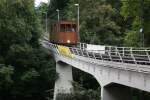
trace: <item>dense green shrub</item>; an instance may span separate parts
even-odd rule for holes
[[[84,90],[82,91],[77,91],[73,93],[69,94],[61,93],[63,94],[58,94],[56,100],[100,100],[100,92],[98,89],[97,91],[91,90]]]

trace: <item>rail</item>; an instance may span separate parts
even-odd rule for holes
[[[110,46],[106,46],[106,49],[104,50],[89,50],[91,51],[86,50],[86,44],[81,44],[77,47],[68,47],[73,55],[77,55],[79,56],[86,57],[99,60],[106,61],[119,62],[123,63],[127,63],[139,65],[150,65],[150,49],[148,48],[141,48],[125,47],[120,47]],[[54,52],[58,54],[60,54],[58,48],[59,47],[55,44],[49,43],[50,42],[45,42],[50,48],[54,48],[52,49],[50,49]]]

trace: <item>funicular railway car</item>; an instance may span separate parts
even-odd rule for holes
[[[50,34],[49,38],[50,36],[50,42],[57,44],[64,45],[76,45],[77,43],[78,38],[77,40],[77,34],[76,29],[77,31],[76,24],[77,23],[70,21],[59,21],[52,25],[51,30],[49,36]]]

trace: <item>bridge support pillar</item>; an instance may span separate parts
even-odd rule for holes
[[[131,93],[131,89],[127,87],[118,85],[113,86],[103,87],[101,89],[101,100],[131,100],[132,96]]]
[[[62,93],[71,93],[73,88],[72,83],[73,79],[72,74],[72,66],[69,65],[61,62],[56,62],[56,71],[58,74],[58,78],[55,82],[54,95],[54,100],[56,100],[56,98],[57,94]]]

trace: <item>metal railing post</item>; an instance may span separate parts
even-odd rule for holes
[[[108,53],[110,61],[114,61],[113,60],[111,56],[111,51],[108,51]]]
[[[150,56],[147,50],[145,48],[145,51],[149,61],[150,63]]]
[[[93,51],[92,54],[94,58],[95,60],[96,58],[96,57]]]
[[[137,64],[136,60],[133,53],[133,49],[131,47],[130,50],[131,56],[135,64]]]
[[[99,53],[100,56],[102,61],[104,61],[103,57],[101,53]]]
[[[86,53],[88,57],[89,59],[90,57],[90,56],[87,50]]]
[[[122,63],[123,63],[123,60],[121,55],[120,54],[119,50],[118,50],[116,46],[116,50]]]
[[[123,47],[122,55],[125,56],[125,47]]]
[[[77,55],[81,56],[80,55],[78,49],[76,48]]]
[[[80,49],[82,55],[84,58],[84,54],[82,49]]]

